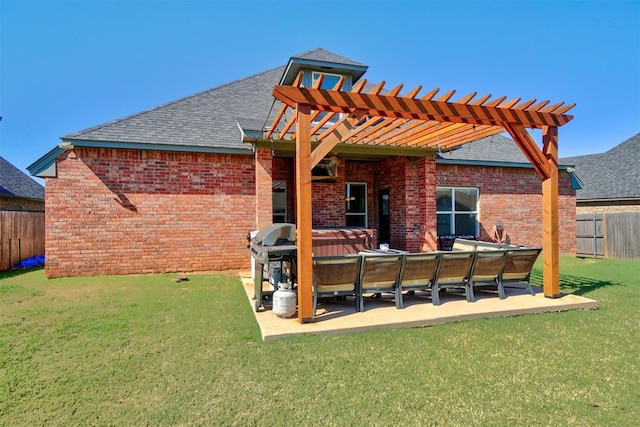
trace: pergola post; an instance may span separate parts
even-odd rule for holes
[[[311,110],[308,104],[299,104],[296,113],[297,117],[296,134],[296,184],[297,206],[297,271],[298,293],[298,319],[300,323],[306,323],[312,321],[313,316],[312,309],[312,273],[312,209],[311,186],[311,167],[310,114]]]
[[[559,287],[559,251],[558,228],[558,138],[557,127],[551,126],[546,126],[542,128],[543,138],[543,153],[547,160],[549,177],[542,182],[543,224],[543,289],[545,297],[555,298],[560,296]]]

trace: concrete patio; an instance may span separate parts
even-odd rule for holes
[[[250,272],[242,272],[240,276],[252,311],[260,328],[263,341],[308,334],[336,334],[356,332],[382,328],[423,327],[474,319],[513,316],[538,313],[548,313],[579,309],[597,309],[597,301],[571,294],[564,294],[558,298],[546,298],[539,289],[534,288],[536,296],[529,294],[524,287],[515,286],[505,286],[507,298],[501,301],[495,292],[476,292],[476,302],[468,303],[463,295],[448,291],[441,295],[441,306],[434,306],[427,293],[405,296],[404,301],[404,309],[397,310],[390,295],[381,299],[371,298],[365,299],[365,312],[357,312],[352,298],[344,302],[323,299],[318,306],[317,314],[312,323],[300,324],[297,318],[285,319],[278,317],[269,309],[255,313],[253,299],[254,287]]]

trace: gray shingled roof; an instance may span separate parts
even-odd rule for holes
[[[575,165],[575,172],[583,184],[583,188],[577,191],[577,200],[628,198],[640,198],[640,133],[639,133],[604,153],[564,158],[560,160],[566,164]]]
[[[454,160],[469,160],[491,162],[526,163],[530,163],[529,161],[513,140],[502,135],[498,134],[492,136],[480,139],[471,143],[466,144],[452,151],[439,154],[439,158]]]
[[[272,93],[273,86],[279,83],[286,66],[282,66],[223,85],[129,116],[64,136],[62,140],[73,140],[194,146],[199,147],[215,147],[235,149],[251,149],[247,144],[242,143],[242,135],[237,123],[250,123],[253,128],[261,129],[274,100]],[[294,56],[299,58],[359,65],[361,64],[319,48]],[[271,116],[275,115],[279,103],[271,110]]]
[[[8,195],[32,199],[44,200],[45,191],[44,187],[29,177],[3,158],[0,156],[0,194]]]
[[[132,115],[65,136],[64,140],[175,145],[250,150],[249,144],[242,143],[241,129],[258,131],[270,124],[279,107],[279,102],[273,103],[272,89],[280,80],[287,66],[282,66],[238,80]],[[530,163],[512,139],[499,135],[494,135],[463,146],[458,149],[440,155],[442,159],[518,163]],[[362,64],[323,49],[318,48],[292,57],[297,58],[362,66]],[[366,87],[374,87],[369,82]]]

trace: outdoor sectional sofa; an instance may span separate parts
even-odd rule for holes
[[[400,309],[404,307],[403,292],[412,291],[430,291],[433,305],[440,305],[440,292],[450,289],[463,289],[467,302],[475,302],[475,289],[486,288],[496,289],[500,299],[506,298],[503,284],[512,282],[525,283],[530,294],[535,295],[530,283],[531,270],[541,251],[541,247],[534,247],[496,244],[456,238],[452,251],[440,251],[425,253],[411,253],[391,250],[387,252],[376,250],[369,250],[354,254],[339,256],[314,256],[313,279],[313,312],[315,317],[318,300],[325,297],[336,296],[343,298],[354,297],[356,311],[364,311],[364,294],[379,295],[383,293],[390,293],[394,295],[396,308]]]

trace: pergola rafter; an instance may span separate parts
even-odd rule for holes
[[[375,94],[346,92],[287,86],[275,86],[273,95],[292,108],[299,104],[311,105],[316,110],[340,113],[350,113],[356,110],[362,110],[373,116],[462,123],[474,125],[488,125],[499,126],[503,123],[519,123],[531,128],[540,128],[544,126],[560,126],[565,124],[573,117],[560,114],[554,114],[552,110],[543,109],[539,110],[513,108],[508,104],[493,107],[468,103],[448,102]]]
[[[543,206],[543,244],[544,294],[548,297],[559,296],[558,245],[558,177],[557,128],[569,122],[574,117],[564,114],[576,105],[559,103],[548,106],[549,101],[538,102],[534,99],[521,102],[521,97],[510,100],[503,96],[493,99],[488,94],[476,99],[476,91],[451,102],[455,90],[436,98],[439,89],[433,89],[418,99],[420,85],[401,97],[402,84],[384,93],[384,81],[365,94],[366,80],[361,80],[349,91],[341,91],[342,80],[331,90],[320,89],[322,81],[317,81],[312,88],[300,87],[302,78],[300,73],[292,86],[274,86],[273,94],[282,104],[264,138],[271,139],[276,132],[282,141],[295,141],[296,157],[296,192],[297,196],[299,321],[311,321],[312,258],[311,249],[311,169],[339,144],[347,145],[401,147],[425,150],[430,153],[436,150],[449,150],[484,137],[507,131],[531,163],[542,180]],[[543,129],[543,148],[539,148],[527,131],[533,128]],[[283,124],[285,113],[288,108],[293,110],[292,116]],[[315,139],[319,143],[312,151],[311,142]],[[324,113],[319,122],[314,121]]]
[[[362,92],[367,82],[362,80],[349,92],[340,91],[343,79],[331,90],[320,90],[322,79],[317,80],[310,90],[300,86],[302,80],[299,75],[293,86],[275,86],[273,95],[283,103],[265,137],[270,139],[276,130],[280,141],[295,141],[296,113],[281,125],[285,110],[301,104],[310,105],[312,110],[310,137],[322,143],[312,160],[314,166],[338,144],[380,145],[427,148],[444,151],[472,141],[509,130],[503,124],[516,123],[528,128],[541,128],[545,126],[560,126],[571,120],[572,116],[565,115],[575,104],[558,103],[548,107],[549,101],[536,102],[535,98],[521,103],[521,97],[508,100],[504,96],[492,99],[489,93],[478,98],[475,91],[451,103],[455,89],[435,99],[437,87],[418,99],[421,85],[403,95],[399,95],[403,85],[399,85],[384,94],[384,81],[366,93]],[[526,137],[513,137],[531,161],[530,144]],[[537,170],[543,176],[548,175],[541,170]],[[323,113],[321,120],[315,120]],[[336,121],[335,115],[341,115]]]

